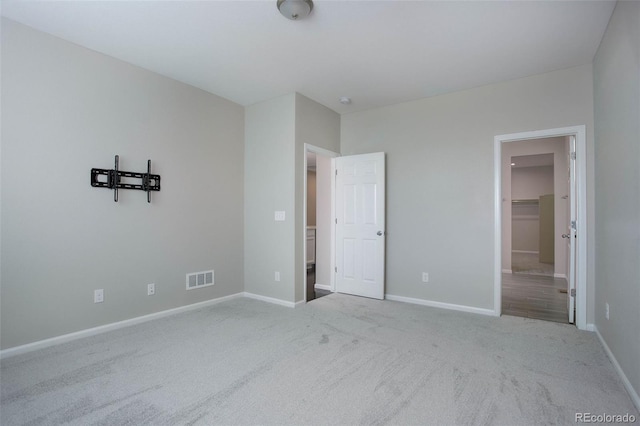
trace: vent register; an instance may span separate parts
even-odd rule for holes
[[[214,285],[214,271],[212,270],[192,273],[186,274],[186,289],[190,290]]]

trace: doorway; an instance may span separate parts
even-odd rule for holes
[[[528,196],[518,196],[512,193],[512,164],[528,155],[554,154],[554,176],[553,201],[554,219],[552,240],[553,254],[553,276],[538,275],[538,279],[548,281],[542,284],[541,294],[553,294],[556,298],[555,302],[547,301],[556,308],[566,305],[566,322],[575,322],[579,329],[586,329],[586,168],[585,153],[586,147],[585,126],[573,127],[495,136],[495,269],[494,308],[497,315],[508,312],[502,302],[511,296],[515,287],[531,299],[537,298],[527,287],[532,282],[524,280],[525,274],[514,273],[512,260],[514,243],[521,251],[539,252],[541,246],[533,247],[517,246],[521,241],[513,240],[522,236],[514,233],[527,231],[527,224],[514,231],[512,221],[515,207],[523,222],[539,220],[540,197]]]
[[[556,258],[554,239],[554,228],[555,222],[564,220],[564,216],[556,218],[555,197],[558,191],[561,203],[560,211],[565,208],[568,186],[564,188],[555,188],[554,181],[554,152],[549,153],[511,156],[506,148],[503,153],[511,167],[511,183],[510,187],[511,211],[511,264],[507,265],[513,274],[519,274],[554,277]],[[519,145],[520,150],[526,150],[528,145],[536,144],[536,141],[525,141],[521,143],[513,143],[510,148]],[[557,138],[557,143],[563,144],[562,138]],[[557,259],[561,262],[565,259]]]
[[[515,142],[503,148],[503,161],[510,164],[510,188],[503,187],[504,209],[510,201],[511,208],[511,263],[504,268],[502,275],[502,314],[565,323],[569,323],[568,307],[566,302],[568,285],[566,272],[567,262],[565,250],[555,251],[556,224],[561,231],[561,224],[567,221],[569,188],[566,137],[541,139]],[[507,219],[506,214],[503,218],[503,229],[508,228]],[[503,244],[503,251],[509,250],[509,244]],[[536,154],[515,155],[529,152]]]
[[[303,248],[306,276],[304,286],[304,297],[305,303],[330,292],[338,292],[380,299],[384,299],[385,219],[385,152],[343,156],[305,143],[304,170],[304,199],[303,220],[305,240]],[[315,230],[312,215],[308,211],[315,208]],[[313,191],[316,195],[312,201],[307,198]],[[309,187],[309,181],[315,181],[315,188]]]
[[[304,301],[308,302],[322,296],[329,294],[334,291],[334,276],[332,272],[335,267],[333,244],[334,244],[334,225],[332,219],[334,215],[334,210],[332,194],[334,183],[332,159],[340,154],[305,143],[304,209],[304,233],[305,241],[304,248],[305,270]]]

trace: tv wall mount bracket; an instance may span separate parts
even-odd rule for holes
[[[147,192],[147,202],[151,203],[151,191],[160,191],[160,175],[155,174],[151,174],[151,160],[147,160],[147,173],[142,173],[123,171],[119,170],[119,156],[115,154],[115,165],[114,169],[109,169],[91,168],[91,187],[102,187],[114,190],[114,201],[118,203],[118,189],[128,189],[141,190]],[[124,183],[121,178],[140,179],[140,183]]]

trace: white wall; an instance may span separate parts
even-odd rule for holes
[[[243,251],[243,107],[221,98],[4,19],[2,25],[2,196],[1,345],[3,349],[93,327],[243,291],[242,255]],[[113,168],[114,155],[119,153],[121,170],[145,172],[147,159],[152,159],[152,172],[161,175],[161,192],[153,193],[151,205],[142,191],[120,190],[119,203],[114,203],[112,190],[90,187],[90,168]],[[185,273],[215,269],[216,286],[185,291]],[[93,304],[93,290],[104,288],[105,303]],[[146,296],[146,286],[153,282],[156,286],[156,296]]]
[[[596,264],[595,324],[635,391],[635,404],[640,407],[640,319],[640,162],[640,2],[618,2],[594,61],[596,200],[596,245],[597,249]],[[605,318],[605,303],[610,304],[610,319]]]
[[[386,292],[395,295],[493,310],[494,183],[493,144],[495,135],[554,128],[583,124],[587,125],[588,145],[592,148],[592,67],[587,65],[460,92],[342,116],[341,137],[342,153],[346,155],[382,151],[387,152],[387,259]],[[426,285],[420,280],[422,271],[430,273],[430,282]]]

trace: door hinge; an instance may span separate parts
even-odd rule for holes
[[[570,292],[571,297],[576,297],[576,290],[574,287],[572,290],[571,288],[571,294]]]
[[[335,219],[335,224],[339,223],[338,222],[338,220],[336,217]]]
[[[336,274],[338,271],[337,270],[337,266],[334,268]]]
[[[338,173],[338,169],[335,169],[335,174],[337,177]]]
[[[571,152],[570,157],[572,160],[576,160],[576,152]]]
[[[576,227],[576,222],[577,221],[573,220],[571,222],[571,228],[574,230],[578,229]]]

